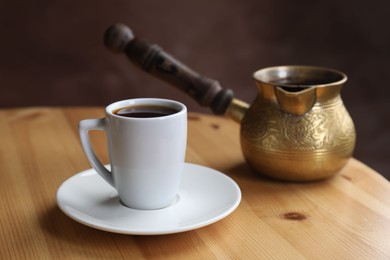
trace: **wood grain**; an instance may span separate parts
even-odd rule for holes
[[[90,168],[80,145],[76,124],[82,119],[103,117],[103,108],[21,108],[0,110],[0,234],[0,259],[48,259],[59,258],[70,259],[93,258],[199,258],[208,259],[212,258],[313,259],[390,259],[390,183],[380,175],[353,158],[337,176],[325,181],[303,184],[274,181],[254,174],[245,163],[240,150],[238,125],[224,118],[193,113],[189,115],[187,162],[199,164],[214,168],[232,177],[242,189],[243,200],[237,210],[223,220],[203,228],[183,233],[160,236],[134,236],[114,234],[93,229],[73,221],[60,211],[56,205],[55,194],[61,183],[77,172]],[[99,157],[106,163],[108,159],[104,136],[97,132],[92,138]]]

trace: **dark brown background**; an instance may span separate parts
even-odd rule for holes
[[[106,28],[113,23],[120,21],[132,27],[136,35],[158,44],[177,58],[202,74],[218,80],[224,87],[233,89],[238,97],[251,103],[256,94],[252,74],[255,70],[269,66],[293,64],[324,66],[342,70],[350,77],[342,93],[343,99],[355,122],[358,136],[355,156],[390,179],[390,120],[389,116],[390,32],[390,6],[386,0],[359,1],[349,0],[345,1],[331,0],[326,1],[248,0],[190,0],[141,1],[123,0],[114,1],[38,0],[34,1],[0,1],[0,28],[1,32],[0,53],[0,107],[31,106],[106,105],[115,100],[137,97],[159,97],[176,99],[185,103],[191,111],[210,112],[205,108],[201,108],[184,94],[138,70],[122,56],[109,53],[102,44],[102,35]]]

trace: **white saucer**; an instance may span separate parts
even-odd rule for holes
[[[241,193],[237,184],[229,177],[215,170],[202,166],[185,163],[181,186],[177,199],[171,206],[156,210],[138,210],[125,207],[120,202],[116,190],[108,184],[92,169],[81,172],[65,181],[57,191],[57,203],[60,209],[71,218],[81,223],[94,228],[115,233],[145,235],[153,235],[183,232],[206,226],[215,222],[225,217],[235,210],[241,201]]]

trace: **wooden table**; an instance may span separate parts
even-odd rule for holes
[[[55,193],[62,182],[78,172],[90,168],[80,145],[77,128],[78,120],[103,116],[103,108],[22,108],[0,110],[0,255],[0,259],[89,258],[183,258],[197,259],[224,258],[299,259],[303,258],[320,259],[390,259],[390,183],[381,176],[354,158],[337,176],[325,181],[304,184],[279,182],[255,175],[244,162],[239,146],[239,126],[225,118],[189,113],[187,162],[199,164],[214,168],[228,175],[238,183],[242,192],[242,202],[231,215],[212,225],[188,232],[157,236],[134,236],[109,233],[84,226],[66,216],[56,205]],[[93,132],[92,137],[98,155],[104,162],[108,160],[103,133]]]

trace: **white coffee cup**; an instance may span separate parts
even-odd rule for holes
[[[184,166],[187,134],[187,110],[184,104],[172,100],[148,98],[118,101],[106,107],[105,112],[105,118],[99,119],[87,119],[79,122],[79,133],[84,151],[91,165],[99,175],[117,190],[121,202],[126,206],[137,209],[157,209],[169,206],[175,199],[179,189],[182,171]],[[111,172],[100,162],[92,148],[88,134],[88,130],[102,130],[106,132],[111,168]],[[128,107],[133,108],[141,107],[167,107],[176,111],[171,114],[161,116],[140,118],[119,115],[114,112]]]

